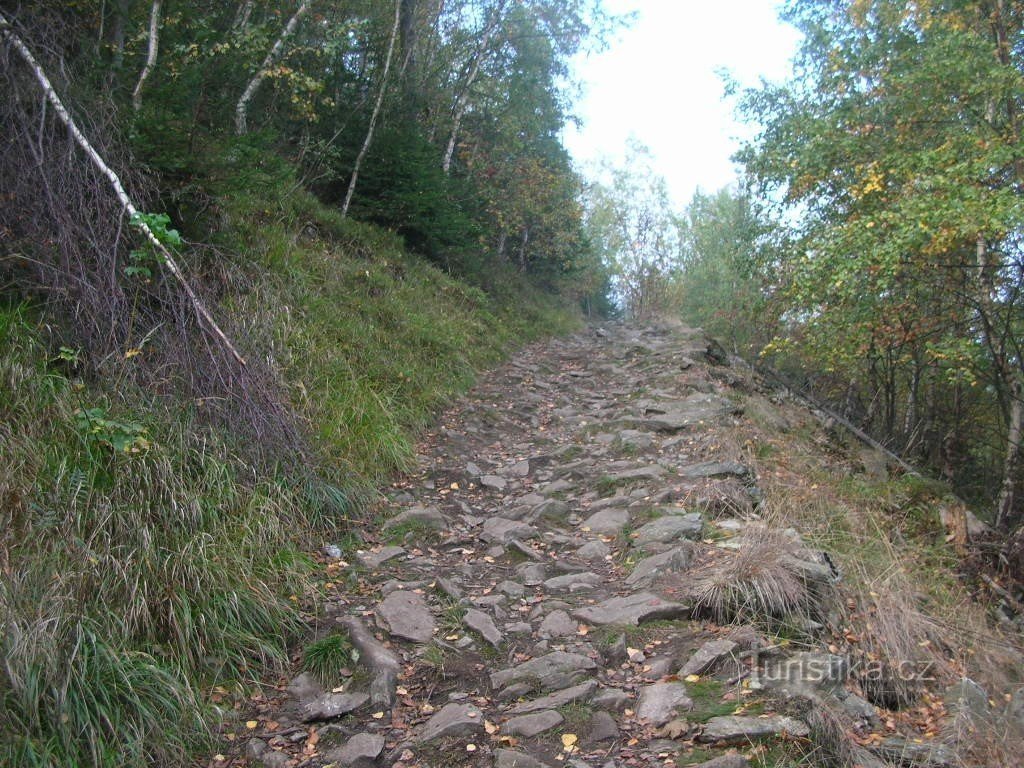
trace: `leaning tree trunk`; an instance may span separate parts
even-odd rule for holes
[[[142,101],[142,90],[147,79],[151,73],[157,60],[159,45],[159,34],[162,0],[153,0],[150,17],[147,58],[133,92],[132,99],[133,109],[137,112],[141,109]]]
[[[379,116],[388,84],[391,63],[400,26],[402,0],[396,0],[393,26],[391,32],[380,85],[373,111],[372,111],[366,136],[354,163],[352,173],[341,211],[343,217],[347,215],[354,193],[361,166],[371,146],[377,120]]]
[[[294,32],[303,15],[308,11],[310,0],[303,0],[299,7],[289,20],[281,34],[275,42],[262,64],[250,81],[237,102],[235,112],[236,134],[241,135],[246,133],[248,129],[247,123],[248,107],[259,87],[266,78],[271,67],[281,55],[286,41]]]
[[[110,168],[81,131],[57,94],[44,70],[25,43],[11,26],[4,14],[0,12],[0,36],[14,47],[31,70],[45,97],[76,142],[89,158],[95,167],[110,183],[116,196],[128,215],[150,244],[160,255],[162,263],[182,287],[202,323],[203,322],[240,364],[245,365],[245,360],[219,326],[210,312],[191,286],[170,250],[161,242],[145,221],[138,218],[139,211],[127,193],[117,174]]]
[[[1010,414],[1008,426],[1006,454],[1004,460],[1002,484],[997,504],[995,523],[999,530],[1010,530],[1018,521],[1016,511],[1017,502],[1016,495],[1018,484],[1022,436],[1024,429],[1024,383],[1021,372],[1018,372],[1009,388],[1010,406]]]

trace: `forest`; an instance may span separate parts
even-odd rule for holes
[[[803,35],[790,80],[750,89],[726,80],[722,92],[757,133],[737,152],[738,182],[674,207],[653,155],[636,143],[622,163],[581,170],[562,142],[578,96],[572,61],[613,44],[630,20],[594,0],[7,0],[0,5],[0,558],[0,764],[18,766],[200,765],[215,744],[211,729],[230,686],[288,668],[304,635],[316,552],[328,540],[351,550],[374,527],[382,490],[418,465],[417,439],[480,376],[526,344],[606,321],[700,325],[732,355],[821,404],[967,505],[987,526],[973,563],[1019,599],[1024,557],[1024,6],[1010,0],[789,0],[782,16]]]

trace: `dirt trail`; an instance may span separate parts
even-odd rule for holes
[[[806,547],[796,531],[770,531],[758,521],[759,488],[734,434],[744,418],[741,401],[769,404],[749,376],[699,331],[680,328],[634,328],[609,325],[531,347],[502,367],[447,413],[420,446],[422,472],[393,487],[386,522],[350,562],[329,557],[330,593],[322,632],[340,634],[359,648],[358,661],[332,681],[302,674],[250,714],[257,722],[233,763],[267,766],[495,766],[509,768],[703,764],[728,766],[791,765],[789,756],[821,739],[813,704],[825,697],[853,723],[868,726],[876,715],[872,705],[845,690],[843,659],[816,651],[794,652],[761,634],[767,622],[812,636],[828,620],[837,575],[827,556]],[[864,752],[865,767],[886,764]]]

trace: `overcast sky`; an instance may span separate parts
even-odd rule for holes
[[[606,8],[615,13],[635,11],[639,14],[630,28],[620,33],[606,52],[576,60],[575,73],[585,88],[576,110],[585,123],[580,130],[568,128],[563,141],[583,170],[603,156],[620,159],[631,135],[651,149],[657,171],[666,178],[675,203],[682,208],[698,187],[710,192],[726,185],[737,176],[730,158],[739,146],[739,138],[752,130],[736,120],[733,104],[724,99],[720,70],[726,70],[743,85],[754,85],[763,77],[777,82],[786,78],[800,35],[777,19],[777,0],[605,0]]]

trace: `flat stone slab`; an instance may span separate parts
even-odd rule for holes
[[[692,710],[693,703],[684,684],[679,682],[664,682],[647,686],[641,689],[639,700],[636,712],[639,719],[644,720],[656,726],[660,726],[672,720],[678,710]]]
[[[566,502],[559,499],[546,499],[535,506],[530,512],[531,519],[544,518],[551,520],[562,520],[568,515],[570,510],[569,506]]]
[[[625,596],[612,598],[592,606],[588,606],[577,610],[573,615],[582,621],[595,625],[607,625],[612,624],[637,625],[646,621],[678,618],[687,615],[690,609],[687,605],[666,600],[652,593],[640,592]]]
[[[581,530],[608,535],[617,535],[629,524],[630,514],[625,508],[617,507],[611,507],[595,512],[582,522],[580,526]]]
[[[342,746],[328,751],[324,756],[331,762],[342,768],[370,768],[385,746],[385,737],[376,734],[360,733],[353,736]]]
[[[384,523],[384,528],[389,529],[406,523],[413,524],[436,530],[444,530],[447,526],[446,520],[436,507],[429,507],[415,506],[402,511]]]
[[[591,572],[580,572],[567,574],[550,578],[544,581],[544,587],[550,591],[570,591],[568,592],[590,590],[603,582],[602,577],[595,573]]]
[[[718,639],[707,642],[696,651],[692,655],[679,671],[678,676],[684,678],[690,675],[700,675],[711,670],[722,660],[730,656],[738,646],[735,642],[725,639]]]
[[[549,765],[525,753],[507,749],[497,749],[494,753],[495,758],[494,763],[494,768],[549,768]]]
[[[579,547],[576,551],[577,557],[587,561],[603,561],[610,553],[610,548],[601,540],[595,539]]]
[[[658,518],[642,526],[634,533],[633,540],[634,545],[641,548],[654,544],[666,544],[682,539],[700,539],[703,529],[703,521],[699,513],[689,513],[682,515],[671,515]]]
[[[469,737],[483,733],[485,729],[483,712],[473,704],[462,702],[453,702],[446,705],[432,716],[423,726],[415,738],[415,742],[422,743],[445,737]]]
[[[579,625],[564,610],[558,609],[548,614],[542,622],[538,631],[541,637],[560,637],[575,636]]]
[[[564,721],[564,717],[558,712],[554,710],[543,710],[543,711],[511,718],[502,727],[502,733],[511,736],[531,738],[558,726]]]
[[[799,737],[809,736],[809,728],[806,723],[790,717],[774,715],[765,717],[743,716],[726,716],[714,717],[707,721],[698,740],[705,743],[716,743],[737,744],[762,739],[778,737],[784,734]]]
[[[480,610],[471,608],[467,610],[463,618],[463,623],[471,629],[477,632],[490,644],[496,648],[500,646],[503,640],[503,635],[494,622],[487,614]]]
[[[674,433],[702,423],[715,422],[740,411],[736,404],[729,400],[712,394],[696,393],[684,399],[651,404],[646,407],[640,417],[636,418],[619,420],[619,426],[662,432]]]
[[[406,550],[398,546],[386,546],[376,552],[366,551],[356,553],[361,564],[365,567],[373,569],[378,567],[389,560],[396,558],[406,553]]]
[[[559,651],[554,652],[529,660],[511,668],[494,672],[490,676],[492,687],[498,690],[518,681],[533,681],[538,683],[541,688],[547,690],[576,682],[577,678],[586,671],[595,669],[597,665],[594,660],[584,655]]]
[[[489,489],[501,492],[507,488],[507,481],[504,477],[497,475],[483,475],[480,479],[480,485]]]
[[[649,480],[657,480],[664,476],[666,472],[665,468],[659,465],[656,464],[647,466],[634,468],[611,473],[606,478],[617,483],[622,483]]]
[[[303,719],[306,722],[336,718],[349,713],[364,705],[369,699],[369,695],[365,693],[343,693],[337,694],[331,693],[319,697],[311,701],[304,703],[302,707]]]
[[[524,522],[501,517],[491,517],[485,521],[480,534],[480,538],[489,543],[502,544],[507,544],[514,540],[530,539],[536,537],[538,532],[535,527]]]
[[[557,691],[547,696],[518,704],[508,712],[513,715],[517,715],[557,708],[578,701],[586,701],[592,696],[598,685],[595,680],[588,680],[578,685]]]
[[[435,628],[435,621],[423,596],[417,593],[405,590],[397,590],[389,594],[374,610],[379,623],[393,636],[425,644],[432,638]]]
[[[677,546],[665,552],[645,558],[637,562],[630,574],[625,579],[626,584],[632,586],[648,586],[661,576],[686,570],[693,561],[693,547],[688,542],[683,546]]]
[[[738,462],[730,461],[725,462],[713,461],[708,461],[682,467],[678,471],[679,476],[687,479],[718,478],[732,477],[745,478],[752,474],[750,468]]]
[[[895,764],[908,764],[922,768],[952,768],[963,764],[957,754],[946,745],[939,743],[916,743],[897,737],[890,737],[878,745],[870,747],[870,751]]]

